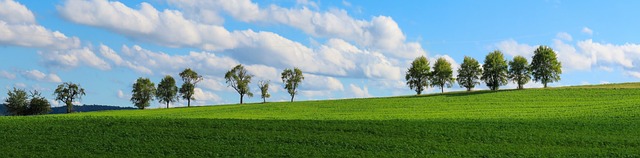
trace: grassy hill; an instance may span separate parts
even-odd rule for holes
[[[122,157],[156,157],[160,156],[181,157],[245,156],[312,157],[403,157],[407,156],[478,157],[534,156],[557,157],[640,157],[640,83],[615,84],[541,89],[462,92],[416,96],[279,103],[216,106],[166,109],[110,111],[28,117],[0,117],[1,153],[19,157],[48,156],[60,156],[85,157],[89,156]]]

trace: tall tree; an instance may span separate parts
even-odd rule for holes
[[[266,98],[269,98],[271,96],[269,92],[268,93],[269,86],[269,82],[271,81],[266,81],[262,80],[260,81],[259,81],[258,85],[261,91],[261,98],[263,99],[263,103],[266,103]]]
[[[74,100],[79,99],[81,99],[82,96],[86,95],[84,90],[80,85],[73,83],[69,82],[65,82],[65,83],[58,85],[58,86],[54,92],[55,97],[56,95],[56,100],[65,103],[65,104],[67,108],[67,113],[71,113],[73,110],[73,104]]]
[[[511,79],[514,83],[518,84],[518,89],[524,89],[523,85],[527,83],[528,83],[531,78],[530,73],[529,64],[526,58],[522,56],[516,56],[511,60],[513,61],[509,61],[509,68],[508,72],[510,81]]]
[[[197,83],[201,81],[203,79],[202,76],[197,73],[189,68],[188,68],[184,70],[178,75],[182,78],[183,82],[184,82],[179,90],[180,96],[184,99],[186,99],[188,103],[188,107],[190,107],[190,104],[191,100],[196,100],[193,96],[195,92],[195,88]]]
[[[281,77],[284,84],[285,88],[290,95],[291,97],[291,102],[293,102],[294,98],[297,93],[297,90],[296,90],[299,85],[304,79],[304,77],[301,70],[296,67],[292,70],[287,68],[281,73]]]
[[[40,95],[42,94],[35,90],[30,94],[31,99],[29,99],[26,90],[13,88],[13,90],[8,92],[8,96],[5,100],[6,104],[5,104],[7,112],[11,115],[35,115],[46,114],[51,111],[51,106],[48,100]]]
[[[160,103],[164,103],[166,104],[166,108],[169,108],[169,104],[173,102],[178,101],[177,92],[178,92],[178,88],[176,85],[175,79],[171,76],[170,75],[166,75],[161,81],[158,85],[156,92],[156,98]]]
[[[480,84],[479,80],[481,75],[482,75],[482,70],[478,61],[471,57],[465,56],[463,62],[458,70],[457,80],[461,87],[466,87],[467,91],[471,91],[475,86]]]
[[[145,107],[149,107],[150,103],[153,99],[155,95],[156,89],[154,83],[153,83],[148,79],[150,78],[143,78],[141,77],[137,79],[136,83],[133,84],[132,96],[130,100],[134,103],[134,105],[140,109],[145,109]]]
[[[247,70],[241,65],[242,64],[236,66],[230,70],[225,74],[226,83],[240,94],[240,104],[243,104],[243,100],[244,94],[252,98],[253,94],[250,90],[249,83],[250,83],[253,76],[253,75],[248,74]]]
[[[499,87],[508,84],[507,76],[508,66],[506,61],[502,53],[498,49],[488,54],[485,59],[483,66],[483,74],[481,78],[486,84],[490,89],[495,91],[499,89]]]
[[[561,63],[557,59],[557,55],[554,50],[549,47],[545,46],[539,46],[534,52],[534,54],[531,65],[531,72],[533,76],[533,81],[539,82],[543,83],[545,89],[547,85],[549,83],[555,82],[560,80],[560,75],[562,72],[561,67],[562,67]]]
[[[406,73],[405,79],[407,80],[407,85],[408,85],[410,89],[412,89],[416,91],[417,95],[420,95],[426,88],[429,84],[430,66],[429,62],[426,57],[422,56],[415,58],[414,60],[411,64]]]
[[[431,83],[432,87],[435,86],[440,87],[442,94],[444,91],[444,87],[450,88],[453,84],[454,84],[455,80],[452,76],[453,76],[453,71],[451,65],[445,58],[441,57],[439,58],[438,58],[434,64],[433,68],[433,72],[431,72]]]

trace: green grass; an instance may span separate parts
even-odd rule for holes
[[[12,157],[91,157],[95,156],[110,157],[214,157],[218,156],[267,157],[423,157],[427,156],[448,157],[640,157],[640,83],[635,83],[543,89],[461,92],[416,96],[279,103],[216,106],[145,110],[130,110],[78,113],[67,115],[53,115],[30,117],[0,117],[0,153]]]

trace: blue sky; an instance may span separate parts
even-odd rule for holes
[[[28,1],[0,0],[0,50],[3,56],[0,60],[0,85],[6,90],[16,87],[31,90],[39,90],[53,102],[52,90],[62,82],[78,83],[87,90],[87,95],[78,103],[132,106],[129,100],[132,83],[139,77],[147,77],[157,83],[165,75],[177,76],[180,71],[188,67],[203,75],[205,80],[198,84],[195,104],[202,105],[238,103],[240,97],[225,84],[223,74],[237,64],[243,64],[255,76],[251,89],[258,94],[257,80],[272,80],[271,101],[286,101],[289,97],[282,87],[279,75],[284,68],[300,67],[305,73],[306,79],[301,86],[296,100],[306,100],[372,97],[415,94],[404,84],[404,74],[412,59],[421,55],[433,60],[443,57],[452,62],[455,70],[466,54],[482,62],[488,52],[498,49],[504,52],[508,61],[515,55],[531,56],[538,45],[547,45],[554,49],[563,65],[562,80],[550,86],[630,82],[640,79],[640,40],[639,1],[569,1],[553,0],[531,1],[401,1],[313,1],[309,0],[287,1],[276,0],[264,1],[237,0],[199,1],[194,0],[112,1],[97,0],[83,1]],[[531,82],[524,87],[541,87],[540,83]],[[252,97],[245,102],[260,102],[260,97]],[[444,91],[462,90],[456,85]],[[437,93],[436,88],[429,88],[428,93]],[[514,88],[515,84],[511,83],[504,88]],[[483,83],[476,89],[487,89]],[[182,101],[171,106],[184,106]],[[161,105],[154,101],[152,109]],[[0,98],[5,98],[7,93],[0,93]]]

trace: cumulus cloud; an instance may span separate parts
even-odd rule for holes
[[[587,27],[583,27],[583,30],[582,28],[581,32],[589,35],[593,35],[593,31],[589,28]]]
[[[354,97],[358,98],[362,98],[371,97],[371,96],[368,91],[368,89],[365,85],[363,88],[361,88],[353,84],[351,84],[350,83],[349,88],[351,92],[354,96]]]
[[[126,93],[122,90],[118,90],[116,94],[116,95],[119,99],[128,100],[131,98],[131,94],[127,93]]]
[[[219,96],[211,92],[202,90],[201,88],[195,88],[194,90],[194,94],[195,102],[199,104],[212,104],[221,102],[222,100]]]
[[[53,49],[65,49],[76,48],[80,46],[80,40],[76,37],[68,37],[57,31],[51,31],[40,25],[36,24],[34,15],[30,10],[23,5],[12,0],[2,0],[0,3],[0,35],[0,45],[12,45],[16,46],[29,47]]]
[[[502,41],[494,45],[496,47],[504,53],[511,56],[515,56],[519,55],[529,59],[533,56],[533,53],[538,46],[533,46],[526,44],[522,44],[512,39]]]
[[[143,70],[150,70],[154,74],[176,74],[187,68],[191,68],[203,75],[220,76],[229,69],[238,64],[236,60],[229,57],[219,56],[213,53],[203,52],[189,52],[188,55],[172,55],[162,52],[156,52],[148,50],[136,45],[130,47],[123,44],[120,55],[122,59],[126,59],[126,62],[131,63],[132,67],[139,67]],[[141,73],[145,71],[137,71]]]
[[[62,82],[61,78],[57,75],[52,73],[48,74],[46,74],[38,70],[30,70],[28,71],[24,71],[22,74],[25,78],[37,81],[51,82],[56,83]]]
[[[16,77],[16,75],[12,73],[8,72],[4,70],[0,70],[0,78],[11,79],[15,79]]]
[[[152,74],[152,72],[149,68],[139,65],[135,64],[130,61],[125,60],[121,58],[121,56],[114,51],[114,50],[109,47],[104,45],[100,45],[100,51],[101,55],[105,58],[108,59],[116,65],[126,67],[135,71],[138,72],[145,74]]]
[[[565,32],[561,32],[557,34],[556,37],[556,38],[567,41],[572,41],[573,39],[571,35]]]
[[[64,69],[74,68],[83,65],[89,66],[101,70],[110,70],[111,68],[110,64],[109,64],[101,58],[95,55],[95,54],[91,49],[87,47],[82,47],[84,48],[65,50],[55,51],[51,51],[39,52],[41,58],[44,65],[53,67],[66,68]]]
[[[312,90],[333,91],[340,91],[344,90],[344,87],[340,80],[337,79],[333,77],[320,76],[311,74],[303,74],[305,78],[305,79],[300,86],[300,89],[305,90]]]

